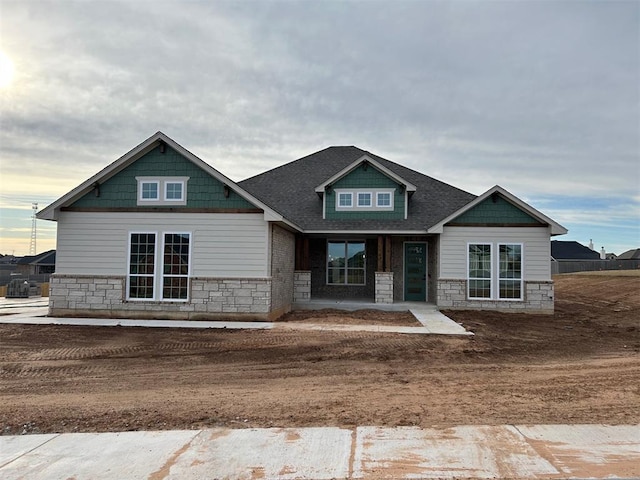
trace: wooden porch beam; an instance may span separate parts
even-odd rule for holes
[[[391,270],[391,251],[392,253],[391,244],[391,236],[386,236],[385,241],[385,258],[384,260],[385,272],[390,272]]]

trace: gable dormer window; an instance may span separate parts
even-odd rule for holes
[[[381,208],[388,207],[386,208],[392,207],[392,196],[391,192],[377,192],[376,197],[376,207],[383,207]]]
[[[187,193],[187,184],[190,177],[136,177],[138,187],[137,204],[140,206],[173,206],[186,205]]]
[[[358,195],[358,207],[371,207],[372,205],[372,196],[371,192],[359,192]]]
[[[336,211],[393,211],[394,207],[394,199],[395,189],[391,188],[384,189],[335,189],[335,207]]]
[[[337,208],[352,208],[353,204],[353,193],[351,192],[339,192],[337,193],[338,203]]]

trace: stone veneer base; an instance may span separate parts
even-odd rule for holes
[[[379,303],[388,304],[393,303],[393,286],[394,276],[393,272],[375,272],[375,303]]]
[[[116,276],[94,276],[55,274],[50,279],[49,315],[56,316],[111,318],[198,320],[212,320],[221,319],[228,320],[267,321],[275,319],[282,314],[281,309],[271,312],[271,278],[216,278],[194,277],[190,279],[190,296],[187,302],[158,302],[125,300],[126,277]]]
[[[438,283],[437,294],[437,305],[439,309],[458,310],[489,310],[507,312],[516,312],[542,314],[552,314],[554,310],[554,286],[553,281],[524,281],[524,299],[520,301],[470,300],[466,298],[467,288],[467,280],[447,279],[440,279]]]

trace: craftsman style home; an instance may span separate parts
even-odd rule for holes
[[[353,146],[330,147],[236,184],[160,131],[39,213],[37,217],[58,222],[56,271],[50,283],[50,314],[55,315],[202,319],[207,318],[272,319],[305,302],[317,299],[359,299],[378,303],[429,302],[445,309],[483,309],[552,312],[555,295],[550,273],[550,237],[566,233],[566,229],[497,185],[478,197]]]

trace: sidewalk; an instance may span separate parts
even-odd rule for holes
[[[0,437],[0,477],[4,479],[161,479],[334,479],[454,479],[618,478],[627,479],[640,477],[640,426],[572,425],[550,425],[524,426],[506,425],[502,426],[468,426],[422,429],[411,427],[384,428],[363,426],[351,429],[331,427],[322,428],[214,429],[207,430],[33,435]]]
[[[265,329],[273,329],[335,331],[353,332],[358,331],[386,333],[459,335],[472,336],[473,332],[468,332],[463,327],[432,307],[413,304],[408,308],[422,325],[417,327],[380,325],[353,325],[262,322],[166,320],[142,320],[98,318],[70,318],[48,317],[48,299],[18,299],[12,300],[0,299],[0,323],[77,325],[165,328]]]

